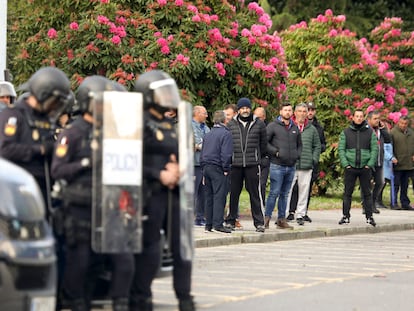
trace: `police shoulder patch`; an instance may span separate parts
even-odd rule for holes
[[[57,157],[63,157],[66,155],[68,147],[68,141],[67,136],[63,136],[60,140],[58,145],[57,145],[55,153]]]
[[[5,125],[4,130],[4,134],[7,136],[13,136],[16,134],[17,126],[17,118],[15,117],[10,117]]]

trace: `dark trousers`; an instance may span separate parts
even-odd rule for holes
[[[266,190],[267,183],[269,175],[270,167],[270,161],[268,161],[268,162],[261,165],[260,170],[260,185],[261,195],[261,199],[263,203],[263,206],[265,206]]]
[[[250,199],[251,213],[253,218],[254,226],[256,227],[259,225],[264,225],[264,221],[262,209],[263,203],[261,200],[259,192],[260,191],[259,170],[259,166],[250,166],[246,167],[232,167],[231,174],[230,173],[231,182],[230,201],[229,214],[227,218],[227,222],[233,224],[238,217],[239,205],[239,199],[241,191],[243,187],[243,182],[245,182],[246,190],[248,191]]]
[[[195,209],[195,219],[198,220],[204,220],[205,216],[205,196],[204,191],[205,193],[205,188],[203,184],[202,183],[203,175],[202,170],[200,166],[195,166],[194,168],[195,182],[194,191],[195,205],[194,203]]]
[[[382,167],[375,167],[375,171],[373,172],[372,176],[374,183],[374,187],[372,193],[373,206],[375,206],[375,203],[379,203],[382,204],[382,193],[383,189],[385,186],[385,181]]]
[[[205,205],[206,221],[206,225],[211,225],[214,227],[219,227],[223,225],[224,217],[224,211],[227,193],[228,191],[228,176],[225,176],[223,170],[220,166],[216,165],[204,165],[205,189]]]
[[[352,199],[352,195],[355,187],[357,177],[359,180],[361,191],[363,196],[363,200],[365,208],[365,214],[367,218],[372,217],[372,200],[370,183],[371,179],[371,168],[360,168],[362,169],[354,168],[345,169],[345,175],[344,180],[345,186],[343,198],[343,215],[350,218],[350,211]]]
[[[150,299],[152,298],[151,284],[158,271],[161,258],[161,239],[160,230],[164,228],[167,215],[168,205],[168,190],[162,190],[152,194],[144,209],[144,214],[149,217],[143,222],[143,251],[139,254],[135,254],[135,273],[131,289],[130,302],[131,306],[136,306],[139,301]],[[192,262],[183,260],[180,255],[180,221],[179,198],[178,191],[173,191],[171,204],[172,212],[171,226],[172,230],[171,235],[171,248],[173,259],[173,285],[177,299],[190,299]]]
[[[132,254],[122,254],[100,255],[93,253],[90,246],[90,241],[83,241],[66,248],[66,265],[64,274],[63,287],[65,293],[70,301],[74,301],[80,299],[84,300],[87,305],[89,305],[89,293],[86,287],[89,269],[93,259],[97,256],[108,256],[111,262],[112,270],[112,276],[109,295],[112,299],[121,298],[127,298],[129,295],[130,288],[134,271],[134,263]]]
[[[394,184],[395,194],[396,198],[398,198],[398,192],[400,192],[400,202],[402,207],[406,207],[410,206],[410,201],[408,197],[408,187],[409,179],[412,175],[413,174],[413,170],[394,170]],[[398,200],[396,199],[396,204]]]

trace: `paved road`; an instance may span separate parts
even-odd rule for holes
[[[353,235],[263,243],[243,244],[204,248],[197,248],[193,276],[194,292],[199,310],[223,311],[234,310],[240,311],[255,310],[313,310],[317,311],[332,310],[364,310],[386,311],[413,310],[414,259],[413,230]],[[172,293],[171,278],[165,278],[154,281],[155,310],[177,310],[175,298]]]

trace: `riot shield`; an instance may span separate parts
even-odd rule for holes
[[[178,108],[178,130],[179,152],[179,160],[180,180],[179,184],[180,188],[180,254],[183,260],[192,260],[194,251],[193,232],[194,204],[194,159],[193,150],[194,150],[192,126],[191,127],[192,115],[192,107],[190,103],[183,101],[181,101]]]
[[[142,94],[137,93],[109,91],[105,93],[93,102],[94,126],[92,145],[93,162],[92,167],[93,171],[92,216],[92,249],[99,253],[136,253],[141,251],[142,245],[142,156],[143,142],[142,138],[143,126],[142,113],[143,109],[142,100]]]

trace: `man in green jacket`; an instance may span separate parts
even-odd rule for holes
[[[394,186],[396,197],[398,196],[398,192],[400,192],[400,197],[401,209],[408,210],[414,210],[414,208],[410,205],[410,201],[407,193],[408,189],[409,177],[414,173],[414,131],[409,126],[409,116],[402,116],[391,131],[392,139],[393,143],[394,155],[398,162],[394,166]],[[399,209],[396,199],[396,206],[392,207],[394,209]]]
[[[295,206],[296,212],[296,220],[299,225],[304,225],[305,217],[307,210],[308,197],[311,183],[313,167],[314,167],[318,164],[321,151],[321,144],[319,135],[317,129],[309,122],[307,117],[308,113],[308,107],[306,103],[296,105],[294,115],[292,119],[298,127],[301,133],[302,149],[299,158],[296,163],[296,168],[294,177],[289,194],[286,212],[289,212],[288,220],[294,220],[294,211],[290,210],[290,203],[292,199],[293,189],[296,182],[298,187],[297,196],[297,206]]]
[[[357,177],[358,177],[365,204],[365,214],[367,223],[375,227],[376,223],[372,215],[372,205],[371,188],[370,183],[372,171],[374,169],[378,153],[377,139],[374,132],[367,123],[364,117],[364,112],[360,109],[356,109],[353,115],[351,125],[340,133],[340,137],[338,149],[341,165],[345,169],[344,182],[345,187],[343,199],[343,216],[339,222],[340,225],[345,224],[350,222],[350,212],[352,197]]]

